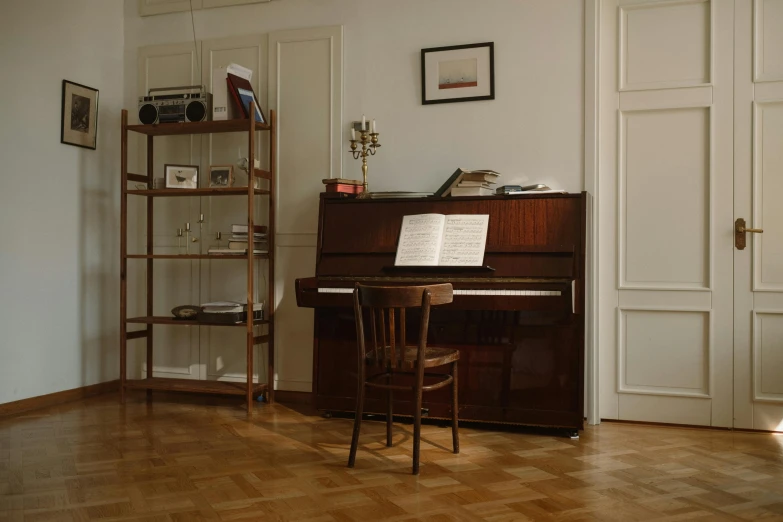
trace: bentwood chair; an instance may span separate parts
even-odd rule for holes
[[[362,418],[366,387],[373,387],[387,390],[387,446],[392,447],[393,390],[412,391],[414,398],[413,475],[419,474],[422,393],[451,385],[452,401],[452,425],[453,453],[459,453],[458,425],[457,362],[460,356],[457,349],[427,347],[430,307],[453,302],[452,284],[389,287],[365,286],[357,283],[353,293],[358,351],[358,386],[355,418],[348,467],[354,467]],[[416,346],[406,344],[406,312],[407,308],[419,308],[421,320]],[[401,385],[393,383],[397,375],[413,375],[413,385]],[[428,373],[425,369],[450,365],[450,374]],[[365,331],[363,312],[366,308],[370,320],[369,331]],[[374,367],[385,370],[367,377],[367,367]],[[366,338],[371,339],[370,351],[366,347]],[[436,381],[425,385],[425,377]]]

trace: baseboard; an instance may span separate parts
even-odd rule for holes
[[[601,422],[610,423],[626,424],[644,426],[655,426],[677,428],[706,430],[725,431],[733,431],[755,433],[781,433],[780,431],[755,429],[739,428],[712,426],[699,425],[681,424],[657,422],[645,421],[637,421],[613,419],[601,419]]]
[[[312,392],[291,391],[281,390],[275,390],[275,401],[284,404],[305,404],[309,405],[312,404],[313,398]]]
[[[0,417],[10,415],[21,413],[78,400],[101,394],[117,391],[119,388],[119,380],[115,380],[58,392],[11,402],[0,405]]]

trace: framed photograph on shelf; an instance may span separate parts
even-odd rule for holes
[[[495,100],[494,71],[494,42],[482,43],[423,49],[421,51],[422,105],[430,104],[487,100]]]
[[[216,188],[227,188],[233,186],[233,165],[215,165],[210,167],[209,176],[209,187]]]
[[[198,182],[199,166],[195,165],[187,165],[165,164],[164,167],[165,188],[188,189],[194,189],[198,188]]]
[[[95,150],[97,145],[98,100],[99,90],[63,79],[62,86],[61,134],[61,143],[82,147]]]

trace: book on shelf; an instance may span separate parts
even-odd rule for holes
[[[235,240],[233,239],[228,241],[228,248],[232,250],[239,250],[246,251],[248,248],[248,240]],[[254,241],[254,249],[268,251],[268,243],[265,241]]]
[[[435,193],[435,197],[444,197],[450,195],[453,188],[457,187],[462,181],[471,182],[478,182],[490,184],[494,184],[500,174],[494,171],[486,169],[484,170],[476,170],[472,171],[458,168]]]
[[[453,197],[470,196],[490,196],[495,194],[493,190],[490,188],[480,186],[476,187],[467,186],[469,187],[454,187],[451,191],[450,195]]]
[[[360,180],[341,178],[325,178],[327,179],[322,179],[322,183],[325,185],[339,184],[346,185],[358,185],[360,186],[364,183]]]
[[[242,250],[238,250],[229,248],[211,248],[208,250],[208,254],[213,255],[247,255],[247,249]],[[268,254],[268,249],[254,249],[253,254],[256,255],[264,254]]]
[[[328,184],[325,188],[325,192],[339,192],[349,194],[359,194],[364,192],[364,188],[362,185],[346,184]]]
[[[240,107],[245,118],[250,118],[250,104],[252,101],[255,105],[255,122],[266,123],[259,104],[251,84],[247,79],[241,77],[231,73],[227,73],[227,87],[235,103]]]
[[[489,215],[459,215],[421,214],[404,216],[403,218],[395,261],[395,266],[481,266],[483,262],[488,226]]]
[[[232,234],[248,234],[248,224],[232,224]],[[265,225],[254,225],[254,233],[259,234],[266,234],[269,228]]]

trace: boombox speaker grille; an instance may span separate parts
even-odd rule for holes
[[[156,107],[150,104],[145,104],[139,108],[139,119],[140,123],[147,125],[156,123],[158,119],[158,111]]]
[[[196,122],[204,120],[206,115],[206,109],[205,105],[201,102],[197,101],[189,102],[186,108],[186,117],[187,121]]]

